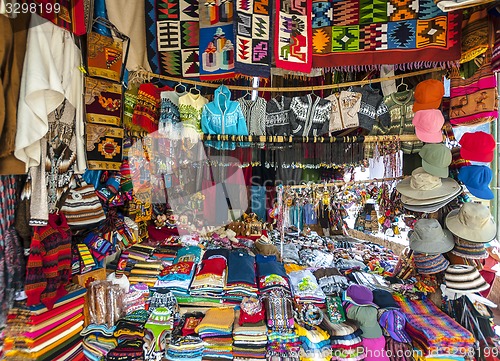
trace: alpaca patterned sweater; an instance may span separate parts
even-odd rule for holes
[[[25,290],[27,297],[27,306],[35,305],[41,302],[50,310],[58,299],[66,294],[67,292],[64,286],[69,283],[71,275],[71,241],[72,235],[63,214],[50,214],[47,226],[34,227],[34,232],[31,244],[30,254],[27,262],[26,275]]]

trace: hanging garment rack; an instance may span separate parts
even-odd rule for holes
[[[290,189],[302,189],[310,187],[315,187],[319,188],[326,187],[333,187],[338,186],[360,184],[380,183],[387,182],[396,181],[406,178],[401,176],[400,177],[380,178],[363,180],[355,181],[337,181],[333,182],[325,183],[304,184],[287,186],[284,186],[285,190]]]
[[[204,135],[200,135],[200,140],[207,141],[234,142],[263,143],[369,143],[412,142],[418,142],[420,141],[416,135],[405,135],[353,136],[324,136],[314,137],[280,136],[244,136],[217,134],[219,135],[202,134]],[[151,133],[140,131],[126,131],[126,135],[130,137],[145,137],[150,136],[155,137],[161,137]]]
[[[365,80],[314,86],[294,87],[259,87],[255,88],[248,86],[224,85],[231,90],[241,90],[246,91],[250,90],[262,92],[303,92],[319,90],[342,88],[353,86],[369,84],[417,76],[443,71],[445,68],[438,67],[438,68],[427,69],[418,71],[381,78],[377,78]],[[218,88],[222,83],[216,83],[206,82],[157,74],[148,71],[144,69],[140,69],[131,73],[130,79],[141,79],[145,81],[149,81],[153,78],[177,82],[183,84],[188,84],[211,88]]]

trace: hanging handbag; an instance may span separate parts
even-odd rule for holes
[[[107,36],[91,31],[87,34],[87,68],[89,76],[102,78],[118,82],[122,81],[127,60],[129,47],[129,38],[118,30],[110,21],[101,17],[94,19],[94,24],[99,24],[111,30],[112,37]]]
[[[74,179],[75,187],[70,189],[67,195],[63,198],[63,202],[60,210],[65,216],[70,227],[76,229],[91,228],[106,219],[103,208],[95,192],[94,186],[85,182],[80,176],[75,175]]]
[[[453,68],[450,80],[450,107],[449,116],[451,124],[457,126],[465,126],[478,125],[491,122],[498,117],[497,81],[491,66],[491,55],[487,55],[484,60],[482,65],[469,79],[462,79],[457,68]]]

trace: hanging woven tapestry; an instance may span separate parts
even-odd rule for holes
[[[443,13],[432,0],[349,0],[331,1],[313,0],[312,9],[312,25],[313,67],[340,68],[349,71],[376,68],[383,64],[398,64],[396,68],[419,68],[446,65],[460,59],[460,40],[461,18],[460,12]]]
[[[312,35],[311,22],[312,4],[312,0],[276,0],[276,9],[274,29],[275,43],[275,57],[276,67],[299,72],[310,73],[312,66],[312,45],[311,41]]]
[[[116,171],[120,170],[122,159],[123,139],[124,133],[123,128],[113,127],[89,123],[86,126],[86,150],[88,169],[91,170],[112,170]]]
[[[200,59],[200,79],[207,80],[230,78],[234,76],[235,60],[234,34],[233,27],[233,0],[201,0],[199,4],[200,16],[200,45],[199,49]]]
[[[235,0],[236,18],[237,26],[235,30],[236,34],[236,64],[235,69],[237,73],[249,76],[255,76],[269,78],[271,61],[272,47],[270,28],[270,23],[272,11],[272,1],[266,0]]]
[[[121,84],[95,78],[85,77],[85,110],[87,123],[96,123],[114,126],[121,126],[122,89]]]
[[[145,10],[146,12],[146,34],[148,57],[151,68],[154,73],[165,75],[188,77],[199,77],[199,12],[197,0],[146,0]]]

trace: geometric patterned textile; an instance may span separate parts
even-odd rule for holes
[[[312,66],[312,17],[313,8],[312,0],[276,0],[274,32],[275,40],[274,54],[276,63],[276,67],[288,70],[310,73]],[[316,9],[318,15],[316,18],[317,23],[327,22],[334,16],[331,12],[332,8],[332,2],[323,2],[323,9]]]
[[[146,39],[149,63],[154,73],[165,75],[188,77],[199,77],[199,55],[198,51],[199,43],[199,12],[197,0],[146,0],[145,13],[146,11]]]
[[[233,0],[199,0],[199,17],[200,21],[199,26],[200,79],[205,80],[213,80],[234,77],[235,61],[235,55],[236,51],[235,46],[234,28],[233,19],[234,5]]]
[[[236,62],[235,69],[237,73],[249,76],[255,76],[269,78],[272,53],[271,21],[272,9],[272,1],[268,0],[235,0],[235,8]]]
[[[436,66],[441,64],[460,60],[460,46],[461,12],[443,13],[432,0],[312,0],[312,50],[314,67],[355,69],[371,68],[386,64],[399,64],[410,63],[413,68]]]

